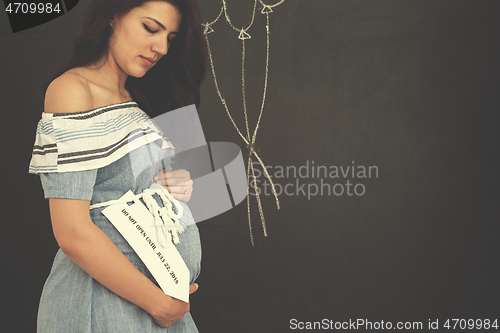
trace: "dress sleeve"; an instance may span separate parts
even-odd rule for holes
[[[166,141],[155,128],[153,123],[146,113],[139,108],[135,102],[126,102],[86,111],[71,113],[42,113],[42,118],[38,125],[29,172],[33,174],[75,172],[102,168],[116,161],[136,149],[153,142],[161,142],[163,148],[173,147],[170,142]]]
[[[93,169],[89,170],[71,172],[49,173],[42,173],[40,174],[42,186],[44,190],[45,198],[65,198],[70,199],[91,200],[96,179],[97,173],[97,169]]]

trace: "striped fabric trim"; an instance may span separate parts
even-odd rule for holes
[[[137,107],[137,102],[124,102],[120,103],[111,105],[91,110],[71,113],[61,113],[53,114],[54,117],[64,117],[68,119],[81,120],[88,119],[101,114],[115,110],[130,107]]]
[[[131,151],[152,142],[157,142],[163,148],[173,148],[172,144],[163,137],[147,114],[140,109],[135,102],[127,102],[87,111],[72,113],[42,114],[42,118],[37,127],[37,132],[29,172],[34,174],[56,172],[80,171],[98,168],[111,164]]]
[[[33,154],[42,155],[48,154],[51,153],[57,153],[57,145],[55,144],[47,144],[49,145],[41,146],[35,145],[33,149]]]

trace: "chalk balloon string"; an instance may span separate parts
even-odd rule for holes
[[[251,244],[254,245],[250,208],[250,177],[252,177],[254,184],[257,184],[253,163],[253,158],[257,159],[270,183],[275,197],[277,208],[280,208],[279,200],[275,188],[274,183],[265,166],[255,149],[255,143],[265,104],[267,93],[268,75],[269,71],[270,27],[269,14],[273,12],[273,8],[283,3],[286,0],[282,0],[272,5],[267,5],[261,0],[255,0],[252,12],[251,20],[247,27],[243,27],[239,29],[234,26],[229,16],[227,8],[226,0],[222,0],[222,4],[221,9],[217,17],[211,22],[204,23],[204,34],[207,46],[211,69],[217,93],[226,112],[235,129],[246,144],[249,154],[247,164],[247,202],[248,222]],[[238,38],[242,43],[242,58],[241,67],[243,107],[245,122],[246,135],[243,134],[235,122],[229,110],[227,103],[220,90],[218,83],[211,49],[208,35],[214,32],[212,25],[216,23],[223,15],[232,29],[238,32]],[[257,3],[258,2],[262,5],[261,14],[266,15],[266,57],[264,86],[262,100],[257,123],[251,135],[248,119],[245,85],[245,40],[252,38],[248,31],[254,23]],[[258,188],[255,185],[255,194],[264,235],[267,237],[266,225]]]

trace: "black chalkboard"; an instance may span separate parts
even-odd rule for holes
[[[261,165],[255,164],[267,233],[265,238],[255,196],[250,196],[254,246],[250,242],[246,200],[231,210],[199,224],[203,247],[203,267],[197,292],[191,297],[191,311],[201,332],[286,332],[319,322],[323,328],[359,320],[375,325],[420,322],[425,332],[437,319],[441,331],[447,319],[498,319],[499,309],[499,190],[499,36],[499,1],[429,0],[287,0],[270,11],[258,0],[253,25],[246,32],[252,37],[245,40],[245,91],[250,128],[254,129],[261,107],[266,69],[266,18],[269,18],[269,68],[265,105],[254,148],[272,175],[279,195],[280,209],[267,186]],[[48,210],[38,178],[27,173],[35,131],[42,107],[36,91],[74,35],[88,1],[81,1],[71,12],[43,25],[13,35],[5,15],[0,15],[2,82],[4,163],[3,172],[2,284],[4,289],[2,322],[20,332],[34,331],[39,295],[57,247],[51,232]],[[242,41],[223,16],[210,26],[214,31],[208,34],[218,86],[238,127],[245,131],[241,84]],[[239,144],[247,161],[248,148],[230,121],[216,90],[210,66],[202,90],[202,102],[198,111],[207,141],[227,141]],[[227,0],[227,13],[237,30],[248,26],[251,21],[254,0]],[[220,13],[222,1],[200,0],[204,22],[212,22]]]

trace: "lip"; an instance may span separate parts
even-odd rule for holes
[[[154,58],[147,57],[141,56],[140,56],[144,64],[149,67],[154,66],[152,65],[156,62]]]

